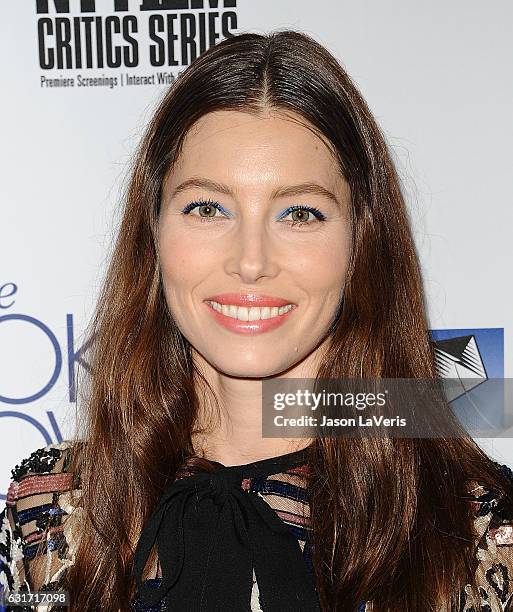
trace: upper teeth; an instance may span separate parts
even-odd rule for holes
[[[290,304],[280,307],[248,307],[233,305],[223,305],[214,301],[208,301],[209,304],[216,310],[224,315],[244,321],[252,321],[262,319],[266,319],[278,316],[284,314],[293,308],[294,304]]]

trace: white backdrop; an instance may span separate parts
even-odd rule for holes
[[[0,202],[0,492],[5,494],[12,467],[37,448],[68,437],[75,408],[72,380],[85,326],[90,317],[117,221],[117,209],[128,162],[154,106],[166,90],[166,84],[126,84],[129,76],[171,79],[191,61],[184,40],[192,31],[192,42],[200,47],[201,40],[220,41],[224,32],[265,31],[288,28],[306,31],[331,50],[341,61],[362,92],[389,140],[405,185],[428,294],[430,327],[442,339],[471,337],[489,377],[513,376],[512,328],[513,324],[511,273],[513,266],[510,144],[513,140],[511,29],[513,6],[508,0],[498,0],[491,6],[475,0],[454,0],[450,3],[369,0],[356,2],[289,0],[233,0],[224,2],[184,0],[51,0],[3,2],[0,43],[2,94],[0,100],[2,124]],[[513,466],[512,440],[479,440],[494,457]],[[65,41],[69,33],[69,55],[59,67],[58,38]],[[159,38],[163,65],[152,66],[149,53]],[[49,78],[61,83],[74,78],[74,86],[49,86]],[[92,37],[89,68],[86,48],[88,27]],[[97,53],[98,30],[104,46],[101,55]],[[84,84],[84,79],[97,77],[100,84]],[[82,65],[77,68],[77,51],[82,50]],[[76,31],[83,33],[81,47],[77,42]],[[118,45],[122,65],[115,65]],[[106,32],[113,31],[111,50]],[[168,45],[168,33],[177,37]]]

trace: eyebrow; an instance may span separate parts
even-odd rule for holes
[[[287,186],[279,187],[274,190],[271,195],[271,199],[275,199],[281,197],[297,196],[307,194],[319,195],[325,197],[334,202],[337,207],[342,208],[341,204],[334,194],[320,185],[312,182],[305,182],[299,184]],[[209,179],[201,177],[192,177],[179,184],[172,192],[171,198],[186,190],[192,188],[199,188],[206,189],[234,197],[233,196],[233,191],[225,184]]]

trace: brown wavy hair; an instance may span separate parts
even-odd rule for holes
[[[211,392],[192,361],[190,345],[170,315],[163,292],[157,247],[157,227],[162,180],[179,156],[185,135],[198,119],[215,110],[234,110],[257,115],[266,109],[299,115],[331,144],[351,192],[353,245],[342,305],[329,331],[332,340],[319,369],[318,378],[435,378],[437,374],[428,327],[420,269],[398,176],[384,137],[360,93],[338,61],[323,46],[304,33],[286,30],[265,35],[246,33],[227,38],[198,57],[178,77],[159,104],[138,147],[125,195],[123,213],[110,264],[88,333],[90,371],[85,376],[71,471],[80,476],[82,517],[75,561],[65,576],[73,611],[125,611],[135,593],[132,559],[141,528],[164,488],[172,481],[180,465],[195,458],[191,437],[199,414],[199,392]],[[505,495],[507,486],[490,458],[468,436],[442,439],[328,438],[315,440],[309,448],[311,473],[309,487],[313,533],[313,559],[322,610],[352,612],[360,601],[371,600],[375,611],[459,609],[460,586],[474,581],[473,531],[467,484],[473,480]]]

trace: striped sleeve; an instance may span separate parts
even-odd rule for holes
[[[0,580],[1,594],[8,591],[21,590],[28,587],[25,578],[23,563],[23,553],[20,528],[16,515],[12,508],[5,503],[0,514]]]
[[[71,447],[70,443],[62,442],[37,449],[11,471],[12,476],[4,506],[0,515],[0,584],[5,591],[56,590],[65,570],[73,562],[74,536],[71,532],[71,522],[66,520],[71,513],[75,500],[71,475],[67,471]]]

